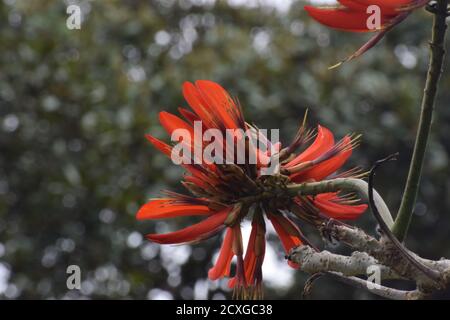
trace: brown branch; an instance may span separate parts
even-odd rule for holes
[[[394,154],[376,162],[370,171],[369,175],[368,186],[368,195],[370,207],[376,219],[379,224],[384,236],[388,238],[392,243],[393,247],[395,247],[400,255],[418,269],[431,279],[435,281],[439,281],[440,275],[435,271],[429,268],[414,258],[392,232],[383,219],[378,209],[374,199],[374,188],[373,190],[375,172],[378,167],[384,163],[389,161],[396,160],[398,154]]]

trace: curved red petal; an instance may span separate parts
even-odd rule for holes
[[[250,235],[244,260],[244,268],[246,281],[248,285],[252,286],[257,285],[262,278],[262,273],[261,268],[264,260],[265,252],[265,226],[264,221],[259,221],[259,219],[254,217],[252,224],[251,234]],[[228,287],[233,288],[235,285],[237,280],[234,276],[228,283]]]
[[[304,6],[305,9],[311,17],[322,24],[332,28],[341,30],[345,31],[356,32],[368,32],[377,31],[376,29],[372,30],[367,27],[367,22],[370,15],[363,11],[358,11],[345,8],[319,8],[311,6]],[[381,25],[383,25],[391,19],[386,16],[381,16]]]
[[[292,181],[296,182],[305,181],[312,179],[313,180],[318,181],[322,180],[336,171],[343,166],[348,159],[352,153],[352,148],[341,152],[329,159],[316,165],[311,168],[297,174],[295,174],[290,177]],[[348,136],[343,139],[343,145],[351,143],[351,139]]]
[[[181,131],[177,134],[181,135],[181,139],[177,142],[180,142],[190,149],[190,157],[198,162],[203,163],[201,155],[196,159],[195,156],[195,141],[198,147],[202,149],[203,145],[202,136],[195,136],[193,127],[175,115],[167,112],[159,112],[159,118],[160,122],[170,136],[177,130],[183,130],[184,132]],[[213,166],[206,166],[211,168],[215,166]]]
[[[206,80],[199,80],[194,83],[203,100],[208,104],[209,108],[222,122],[226,128],[235,129],[239,128],[232,116],[238,112],[236,105],[229,95],[225,89],[218,84],[214,82]]]
[[[256,265],[256,257],[254,249],[255,248],[256,232],[256,228],[252,226],[252,230],[249,238],[244,260],[244,271],[247,284],[252,284],[252,281],[254,272]],[[237,280],[235,276],[229,280],[228,285],[232,289],[235,285]]]
[[[195,121],[199,121],[200,119],[196,114],[184,108],[179,107],[178,110],[183,117],[191,124],[195,123],[193,122]]]
[[[268,214],[267,215],[273,226],[280,239],[286,254],[288,254],[291,249],[302,244],[301,238],[300,237],[300,233],[296,225],[288,219],[281,215]],[[289,265],[294,268],[298,268],[298,264],[291,262],[293,261],[288,261]]]
[[[319,125],[317,135],[314,141],[306,150],[301,153],[286,165],[287,168],[291,167],[300,163],[313,160],[321,155],[330,149],[334,144],[334,138],[333,134],[330,130],[323,126]]]
[[[162,125],[170,136],[171,136],[173,132],[177,129],[183,129],[188,131],[190,135],[189,139],[194,136],[194,131],[191,125],[190,125],[175,115],[172,114],[164,111],[159,113],[159,120]]]
[[[230,267],[231,261],[234,255],[232,250],[233,232],[233,228],[227,228],[227,229],[220,251],[219,256],[214,266],[209,270],[208,275],[209,279],[216,280],[225,276],[229,275],[230,271]]]
[[[177,231],[164,234],[150,234],[146,235],[146,238],[154,242],[162,244],[176,244],[190,242],[200,240],[205,238],[209,236],[218,231],[223,224],[231,208],[227,208],[220,211],[210,215],[209,217],[202,221],[198,223]]]
[[[216,182],[213,178],[208,176],[201,171],[200,167],[190,164],[182,164],[183,167],[187,170],[194,176],[201,180],[203,180],[208,183],[214,185],[216,184]],[[173,148],[160,140],[148,134],[144,136],[148,139],[147,140],[149,141],[158,149],[162,152],[168,157],[171,158],[172,149]],[[208,165],[205,164],[208,169],[212,170],[216,169],[214,164]]]
[[[256,266],[256,262],[255,245],[258,229],[258,225],[253,225],[251,231],[244,260],[244,267],[246,278],[246,280],[248,284],[252,284],[253,282],[253,277],[255,270]]]
[[[146,134],[145,136],[148,141],[159,150],[169,157],[171,156],[172,147],[170,146],[158,139],[149,134]]]
[[[352,205],[342,204],[332,200],[339,200],[339,198],[335,196],[332,199],[328,196],[320,194],[314,197],[314,205],[322,212],[329,217],[340,220],[353,220],[358,218],[361,214],[365,212],[368,206],[365,204],[356,205]]]
[[[142,206],[139,210],[136,217],[138,220],[153,219],[161,219],[182,216],[208,215],[214,213],[207,206],[203,205],[190,205],[183,203],[177,203],[175,199],[154,199],[147,203]]]
[[[212,116],[212,111],[207,104],[203,99],[197,89],[193,84],[189,82],[184,82],[182,88],[184,97],[187,102],[192,109],[196,114],[202,121],[204,126],[208,128],[214,128],[214,122]]]

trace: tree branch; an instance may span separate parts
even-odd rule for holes
[[[398,279],[403,278],[390,268],[380,264],[377,260],[366,253],[357,251],[353,252],[351,256],[345,256],[332,253],[328,251],[324,251],[318,252],[309,246],[303,245],[292,249],[288,258],[292,261],[300,265],[302,271],[312,274],[323,272],[338,272],[345,276],[356,276],[367,275],[367,269],[374,265],[379,266],[382,279]]]
[[[292,249],[288,258],[300,265],[300,270],[312,274],[327,274],[342,282],[364,289],[386,298],[395,299],[425,299],[435,291],[448,287],[450,283],[450,260],[444,259],[434,261],[422,258],[409,251],[410,255],[419,262],[439,274],[439,282],[431,279],[418,269],[409,261],[399,255],[397,250],[388,239],[383,238],[377,240],[360,229],[334,223],[331,228],[332,236],[340,242],[348,245],[356,251],[350,256],[343,256],[326,251],[318,252],[308,246],[302,246]],[[367,275],[368,267],[375,265],[379,267],[381,280],[396,279],[413,281],[416,285],[416,290],[410,291],[404,291],[379,285],[375,287],[373,283],[357,277]]]
[[[339,281],[357,288],[367,290],[374,294],[385,298],[397,300],[414,300],[426,298],[428,295],[420,290],[405,291],[392,288],[378,284],[362,279],[356,276],[366,276],[369,267],[374,266],[379,267],[381,280],[394,279],[405,279],[390,268],[381,264],[374,258],[364,252],[353,252],[351,256],[346,256],[334,254],[327,251],[318,252],[308,246],[299,246],[291,250],[289,257],[290,260],[300,265],[300,270],[309,273],[313,275],[313,281],[305,285],[305,291],[309,294],[312,282],[318,278],[318,276],[327,275]]]
[[[436,289],[441,287],[442,282],[447,282],[444,279],[449,271],[450,261],[446,260],[435,261],[434,265],[430,265],[430,260],[424,259],[409,251],[410,255],[414,257],[417,261],[434,270],[440,275],[441,283],[437,282],[436,279],[431,279],[408,260],[398,254],[397,247],[394,246],[390,240],[382,237],[379,241],[368,235],[363,230],[356,228],[350,228],[346,226],[336,226],[333,226],[333,237],[350,246],[356,250],[365,252],[377,259],[380,263],[389,267],[396,271],[402,277],[416,281],[418,285],[424,288],[432,288]],[[437,269],[438,264],[446,267]]]
[[[424,265],[419,261],[412,255],[410,253],[396,237],[389,228],[384,221],[381,216],[378,210],[375,202],[373,197],[374,189],[373,191],[374,178],[376,170],[380,165],[388,161],[396,160],[397,154],[393,154],[386,158],[376,162],[370,171],[369,176],[368,186],[369,190],[369,203],[372,211],[374,215],[380,226],[383,236],[387,237],[397,249],[398,253],[401,255],[412,264],[419,270],[435,281],[439,281],[440,276],[435,270],[431,269]]]

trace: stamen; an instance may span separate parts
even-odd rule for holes
[[[232,109],[236,123],[238,123],[240,128],[244,129],[246,128],[245,124],[245,120],[243,114],[242,106],[238,98],[237,97],[233,97],[232,100],[236,106],[237,107]]]
[[[206,198],[202,198],[194,197],[178,193],[173,191],[168,190],[164,190],[160,193],[174,199],[170,202],[174,204],[201,205],[209,205],[210,201]]]
[[[361,179],[367,177],[369,172],[365,170],[360,167],[355,167],[351,169],[346,171],[332,176],[332,178],[350,178]]]
[[[327,151],[314,160],[302,162],[292,167],[288,168],[283,168],[281,172],[288,175],[296,173],[297,174],[301,172],[311,168],[311,167],[328,160],[340,153],[355,149],[359,145],[360,141],[361,135],[351,134],[342,139]],[[350,139],[349,141],[346,139]]]
[[[308,112],[308,108],[305,112],[303,120],[294,138],[294,139],[284,152],[283,156],[288,156],[292,153],[300,146],[307,143],[316,136],[316,132],[315,129],[306,128],[306,124]]]
[[[313,159],[314,164],[318,164],[327,160],[342,152],[344,152],[355,149],[359,144],[360,143],[360,139],[362,136],[361,134],[355,135],[357,134],[350,134],[343,138],[326,152],[325,153],[314,160]],[[348,142],[347,139],[351,139]]]
[[[205,190],[191,182],[181,181],[181,184],[190,192],[194,195],[196,196],[203,197],[207,197],[211,195],[205,191]]]
[[[312,161],[306,161],[289,168],[283,168],[282,172],[286,173],[286,175],[288,175],[301,172],[310,168],[316,164]]]
[[[300,219],[315,226],[317,226],[323,223],[323,219],[320,214],[320,212],[314,205],[311,199],[302,195],[300,198],[301,202],[293,202],[290,208],[291,211]]]

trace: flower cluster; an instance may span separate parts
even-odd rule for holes
[[[253,144],[243,135],[236,135],[236,139],[245,144],[246,160],[250,152],[256,153],[259,159],[266,157],[270,161],[238,162],[236,156],[223,164],[191,162],[179,164],[187,171],[181,184],[192,194],[186,195],[167,191],[165,197],[150,200],[138,210],[137,220],[162,219],[184,216],[202,216],[201,221],[183,229],[165,234],[147,234],[147,239],[160,244],[176,244],[198,242],[224,231],[224,236],[218,259],[207,275],[213,280],[231,276],[232,259],[236,258],[234,274],[229,281],[229,286],[233,288],[238,297],[259,298],[262,294],[262,267],[264,259],[266,242],[266,218],[273,226],[280,239],[286,253],[296,246],[309,242],[297,225],[303,222],[319,227],[331,219],[342,220],[357,219],[368,207],[358,201],[352,194],[328,193],[313,196],[299,196],[288,191],[290,185],[341,177],[356,176],[362,173],[356,168],[339,174],[335,173],[345,164],[359,140],[359,136],[349,135],[336,142],[331,130],[319,125],[316,130],[307,129],[304,121],[292,142],[284,147],[279,143],[273,144],[267,139],[268,150],[262,150]],[[181,128],[192,133],[194,121],[201,121],[205,130],[214,128],[223,131],[230,129],[240,129],[258,134],[258,129],[245,121],[240,104],[219,85],[211,81],[201,80],[194,83],[185,82],[183,86],[183,95],[191,109],[179,108],[182,118],[166,112],[159,113],[159,121],[169,135]],[[159,150],[170,157],[174,147],[148,134],[147,139]],[[251,219],[252,228],[245,253],[241,231],[241,222],[245,219]],[[261,171],[275,159],[280,162],[274,175],[263,175]],[[222,158],[233,152],[234,145],[224,141]],[[197,143],[202,149],[206,144],[190,139],[180,141],[193,149]],[[289,261],[290,266],[294,268],[299,266]],[[296,149],[303,149],[299,154]]]

